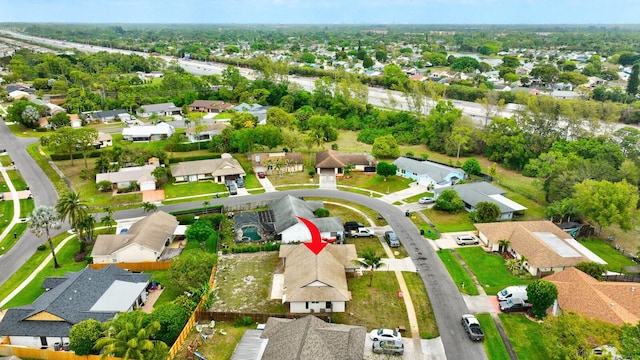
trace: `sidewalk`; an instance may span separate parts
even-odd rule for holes
[[[0,302],[0,308],[21,292],[42,270],[46,266],[50,264],[48,263],[52,260],[52,256],[49,252],[49,254],[37,268],[32,272],[30,276],[25,279],[20,285],[5,298]],[[61,241],[55,249],[56,254],[64,247],[69,240],[75,238],[76,234],[71,234]]]
[[[0,166],[0,172],[2,175],[9,188],[13,202],[13,216],[10,222],[2,233],[0,233],[0,240],[4,239],[12,230],[13,226],[19,222],[20,218],[20,199],[19,195],[11,181],[4,167]],[[0,256],[2,256],[5,250],[0,249]]]
[[[403,200],[407,198],[411,197],[427,192],[428,188],[425,186],[421,186],[414,182],[409,185],[409,188],[385,195],[380,198],[380,200],[384,201],[390,204],[395,204],[393,203],[399,202],[403,204],[407,204]]]

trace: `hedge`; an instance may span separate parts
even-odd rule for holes
[[[67,160],[71,159],[69,154],[61,154],[55,153],[50,155],[50,159],[53,161],[60,161]],[[102,151],[98,150],[94,150],[87,153],[87,158],[96,158],[100,156],[102,152]],[[74,160],[75,159],[81,159],[83,158],[83,154],[79,152],[72,154]]]
[[[169,213],[174,216],[185,215],[190,215],[201,216],[201,218],[207,214],[221,214],[223,206],[221,205],[217,205],[213,206],[196,208],[181,210],[177,210]]]
[[[232,250],[233,253],[251,253],[263,251],[279,251],[280,247],[280,243],[268,243],[264,245],[255,245],[241,246],[233,247]]]
[[[203,155],[196,155],[180,157],[172,157],[168,160],[170,164],[181,162],[194,161],[198,160],[215,159],[221,158],[221,154],[205,154]]]

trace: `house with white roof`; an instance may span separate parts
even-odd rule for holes
[[[429,187],[435,189],[452,185],[468,177],[465,171],[460,168],[453,167],[427,160],[422,160],[405,157],[401,157],[392,162],[398,167],[396,175],[415,180],[419,185]]]
[[[175,133],[175,129],[172,125],[162,122],[161,122],[156,125],[145,125],[123,128],[122,133],[123,139],[138,142],[144,142],[168,139]]]

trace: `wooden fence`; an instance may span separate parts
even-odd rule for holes
[[[285,318],[290,319],[295,319],[307,316],[308,314],[298,314],[264,313],[238,312],[226,312],[204,311],[197,311],[195,314],[198,322],[210,322],[211,320],[223,322],[234,322],[245,317],[251,317],[255,323],[266,323],[269,317]],[[314,313],[313,315],[327,322],[330,322],[330,314],[326,313]]]
[[[215,288],[216,286],[215,280],[215,276],[217,271],[217,266],[214,265],[211,272],[210,278],[208,282],[209,288],[209,293],[204,295],[198,304],[194,312],[189,319],[187,323],[176,340],[172,346],[169,350],[168,360],[172,360],[180,349],[184,343],[184,342],[191,331],[197,320],[197,315],[201,310],[203,305],[207,300]]]
[[[141,272],[141,271],[164,270],[168,270],[171,264],[171,261],[167,261],[153,262],[148,262],[115,263],[95,264],[87,265],[93,269],[98,270],[103,268],[109,265],[114,265],[125,270]]]
[[[58,360],[103,360],[100,355],[77,355],[72,351],[56,351],[52,349],[40,349],[17,346],[5,345],[0,345],[0,355],[7,356],[13,355],[19,358],[26,359]],[[106,357],[107,360],[121,360],[120,358]]]
[[[620,274],[618,275],[603,275],[603,281],[612,282],[633,282],[640,283],[640,274]],[[636,290],[640,292],[640,287]]]

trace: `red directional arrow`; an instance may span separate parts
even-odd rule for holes
[[[309,230],[311,234],[312,241],[310,243],[305,241],[304,245],[316,255],[317,255],[324,249],[327,244],[321,241],[321,235],[319,229],[312,222],[307,219],[297,216],[297,218],[301,220]]]

